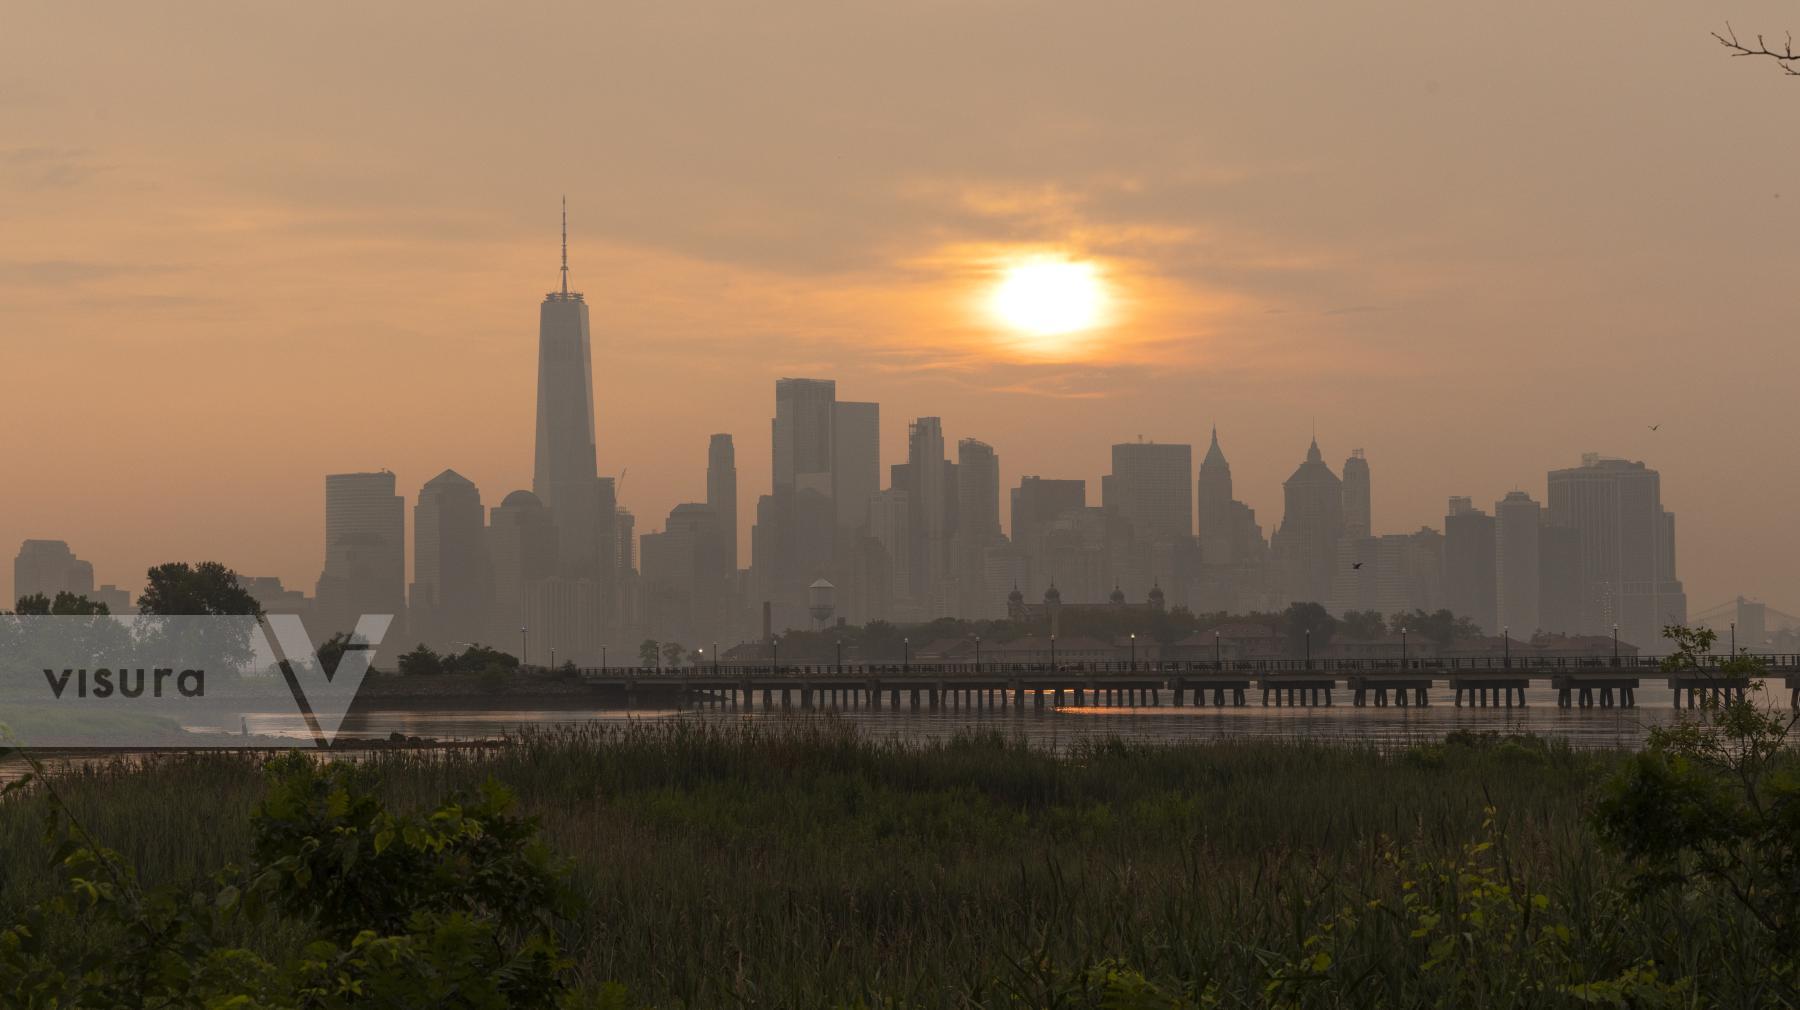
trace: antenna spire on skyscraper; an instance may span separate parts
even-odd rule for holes
[[[568,260],[567,237],[567,207],[565,194],[562,199],[562,255],[561,259],[562,293],[565,298],[568,294]]]

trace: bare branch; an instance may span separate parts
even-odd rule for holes
[[[1763,35],[1757,35],[1754,46],[1740,41],[1733,28],[1728,21],[1725,34],[1715,32],[1711,35],[1735,57],[1742,56],[1767,57],[1775,60],[1785,74],[1792,76],[1800,76],[1800,52],[1795,51],[1791,32],[1787,34],[1785,42],[1780,50],[1770,48]]]

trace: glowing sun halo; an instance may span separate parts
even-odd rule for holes
[[[1105,286],[1094,264],[1056,259],[1035,259],[1008,266],[992,296],[991,309],[999,320],[1013,329],[1035,337],[1059,336],[1092,328],[1100,322],[1106,303]]]

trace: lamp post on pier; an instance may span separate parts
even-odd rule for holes
[[[1218,670],[1222,672],[1222,648],[1221,631],[1215,628],[1215,665]]]
[[[1402,641],[1402,653],[1401,657],[1402,663],[1401,670],[1407,669],[1407,637],[1408,629],[1404,626],[1400,629]]]
[[[837,675],[842,676],[843,672],[842,649],[842,640],[838,639],[835,644],[836,652]]]
[[[1619,628],[1616,622],[1612,626],[1612,645],[1613,651],[1612,656],[1613,666],[1619,666],[1619,641],[1618,636]]]
[[[910,669],[910,637],[903,637],[903,672],[909,673]]]
[[[1304,633],[1305,651],[1305,668],[1310,671],[1310,647],[1311,629],[1307,628]]]
[[[1136,668],[1135,651],[1136,632],[1130,633],[1130,670],[1135,672]]]
[[[1055,673],[1056,667],[1056,637],[1053,632],[1049,637],[1050,649],[1050,661],[1051,671]]]
[[[973,635],[974,640],[975,660],[975,672],[979,674],[981,671],[981,657],[980,653],[981,639],[980,634]]]
[[[778,636],[771,636],[771,674],[777,674],[779,669],[778,652],[778,647],[779,641]]]
[[[1503,628],[1503,664],[1505,668],[1510,669],[1510,627],[1507,626]]]

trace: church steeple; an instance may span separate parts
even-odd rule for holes
[[[562,242],[561,265],[561,293],[565,298],[569,295],[568,282],[568,250],[567,227],[567,204],[566,195],[562,198]]]

